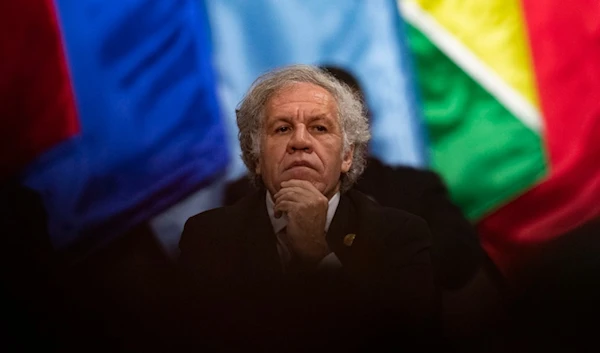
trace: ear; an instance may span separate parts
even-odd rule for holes
[[[342,160],[341,171],[343,173],[347,173],[349,170],[352,164],[354,153],[354,145],[351,145],[349,149],[344,155]]]

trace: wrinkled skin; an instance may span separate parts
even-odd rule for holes
[[[256,171],[262,178],[265,185],[273,197],[275,213],[277,217],[286,214],[288,218],[287,237],[291,249],[303,262],[316,263],[330,252],[326,243],[324,230],[329,199],[339,191],[341,174],[349,171],[352,162],[353,147],[343,154],[343,140],[341,127],[337,115],[337,104],[329,92],[318,86],[307,83],[298,83],[280,90],[266,103],[261,145],[261,151]]]

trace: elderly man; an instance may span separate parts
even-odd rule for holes
[[[257,191],[232,206],[207,211],[189,219],[182,234],[180,263],[184,270],[203,290],[204,302],[218,300],[221,306],[212,313],[233,337],[245,334],[253,340],[262,333],[282,339],[310,331],[313,340],[320,334],[325,335],[318,342],[349,342],[353,345],[383,343],[405,332],[404,338],[392,342],[401,346],[409,343],[407,339],[429,334],[429,328],[435,327],[438,299],[434,284],[429,252],[431,236],[423,220],[401,210],[382,207],[351,187],[364,170],[366,146],[370,137],[367,120],[362,104],[348,87],[320,69],[308,66],[293,66],[266,73],[256,81],[239,106],[237,117],[242,157],[257,186]],[[238,326],[243,320],[259,326],[248,334],[248,325]]]

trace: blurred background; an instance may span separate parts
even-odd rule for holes
[[[597,1],[519,0],[326,0],[114,0],[21,0],[1,3],[0,115],[2,119],[0,156],[3,187],[3,214],[16,229],[41,222],[47,248],[67,263],[76,263],[115,244],[122,244],[121,256],[163,258],[166,263],[177,258],[179,237],[188,216],[222,205],[226,184],[245,175],[237,139],[234,109],[255,78],[269,69],[298,63],[341,67],[354,75],[362,86],[372,119],[371,154],[390,166],[402,165],[437,171],[444,180],[454,201],[477,228],[483,248],[505,276],[510,278],[524,269],[550,243],[600,215],[600,5]],[[391,188],[411,187],[406,185],[387,185]]]
[[[333,66],[347,71],[358,80],[370,111],[372,136],[370,154],[389,166],[408,166],[437,172],[448,187],[452,199],[476,228],[481,244],[504,278],[516,283],[542,267],[537,285],[521,281],[520,286],[531,287],[529,304],[546,300],[540,311],[553,307],[557,298],[547,294],[564,290],[571,303],[594,298],[600,266],[600,69],[600,2],[587,0],[327,0],[22,0],[0,2],[0,114],[1,120],[0,159],[3,274],[24,304],[33,293],[63,292],[57,265],[75,269],[67,283],[87,279],[89,292],[135,303],[140,300],[161,300],[157,277],[169,278],[171,266],[178,257],[178,241],[186,220],[199,212],[223,205],[227,186],[245,174],[237,139],[235,108],[255,78],[273,68],[296,63]],[[35,301],[58,317],[72,309],[61,309],[62,293]],[[94,295],[79,313],[105,315]],[[78,288],[69,287],[72,299],[82,295]],[[22,312],[18,311],[11,325],[18,328]],[[407,188],[411,185],[385,185],[391,190]]]

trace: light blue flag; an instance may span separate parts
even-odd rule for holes
[[[276,0],[206,0],[214,45],[215,64],[218,74],[219,93],[224,113],[228,122],[228,134],[233,160],[229,175],[233,179],[246,171],[239,157],[240,151],[238,144],[234,110],[253,81],[261,74],[276,67],[297,63],[341,66],[356,76],[365,91],[366,99],[373,116],[371,153],[388,164],[422,166],[426,163],[422,123],[417,109],[410,61],[404,41],[403,26],[395,0],[288,0],[284,1]]]
[[[390,165],[425,166],[426,158],[423,130],[417,107],[410,60],[405,43],[403,25],[395,0],[251,0],[205,0],[210,23],[219,97],[226,124],[228,145],[231,156],[227,179],[236,179],[247,172],[241,159],[235,120],[235,109],[253,81],[261,74],[273,68],[293,64],[333,65],[347,69],[358,79],[364,91],[373,118],[371,128],[372,133],[371,154]],[[187,217],[206,209],[220,206],[220,193],[204,190],[186,201],[187,207],[181,205],[155,219],[154,228],[171,247],[178,243],[174,236],[178,236]],[[222,190],[225,181],[221,181],[214,190]]]

